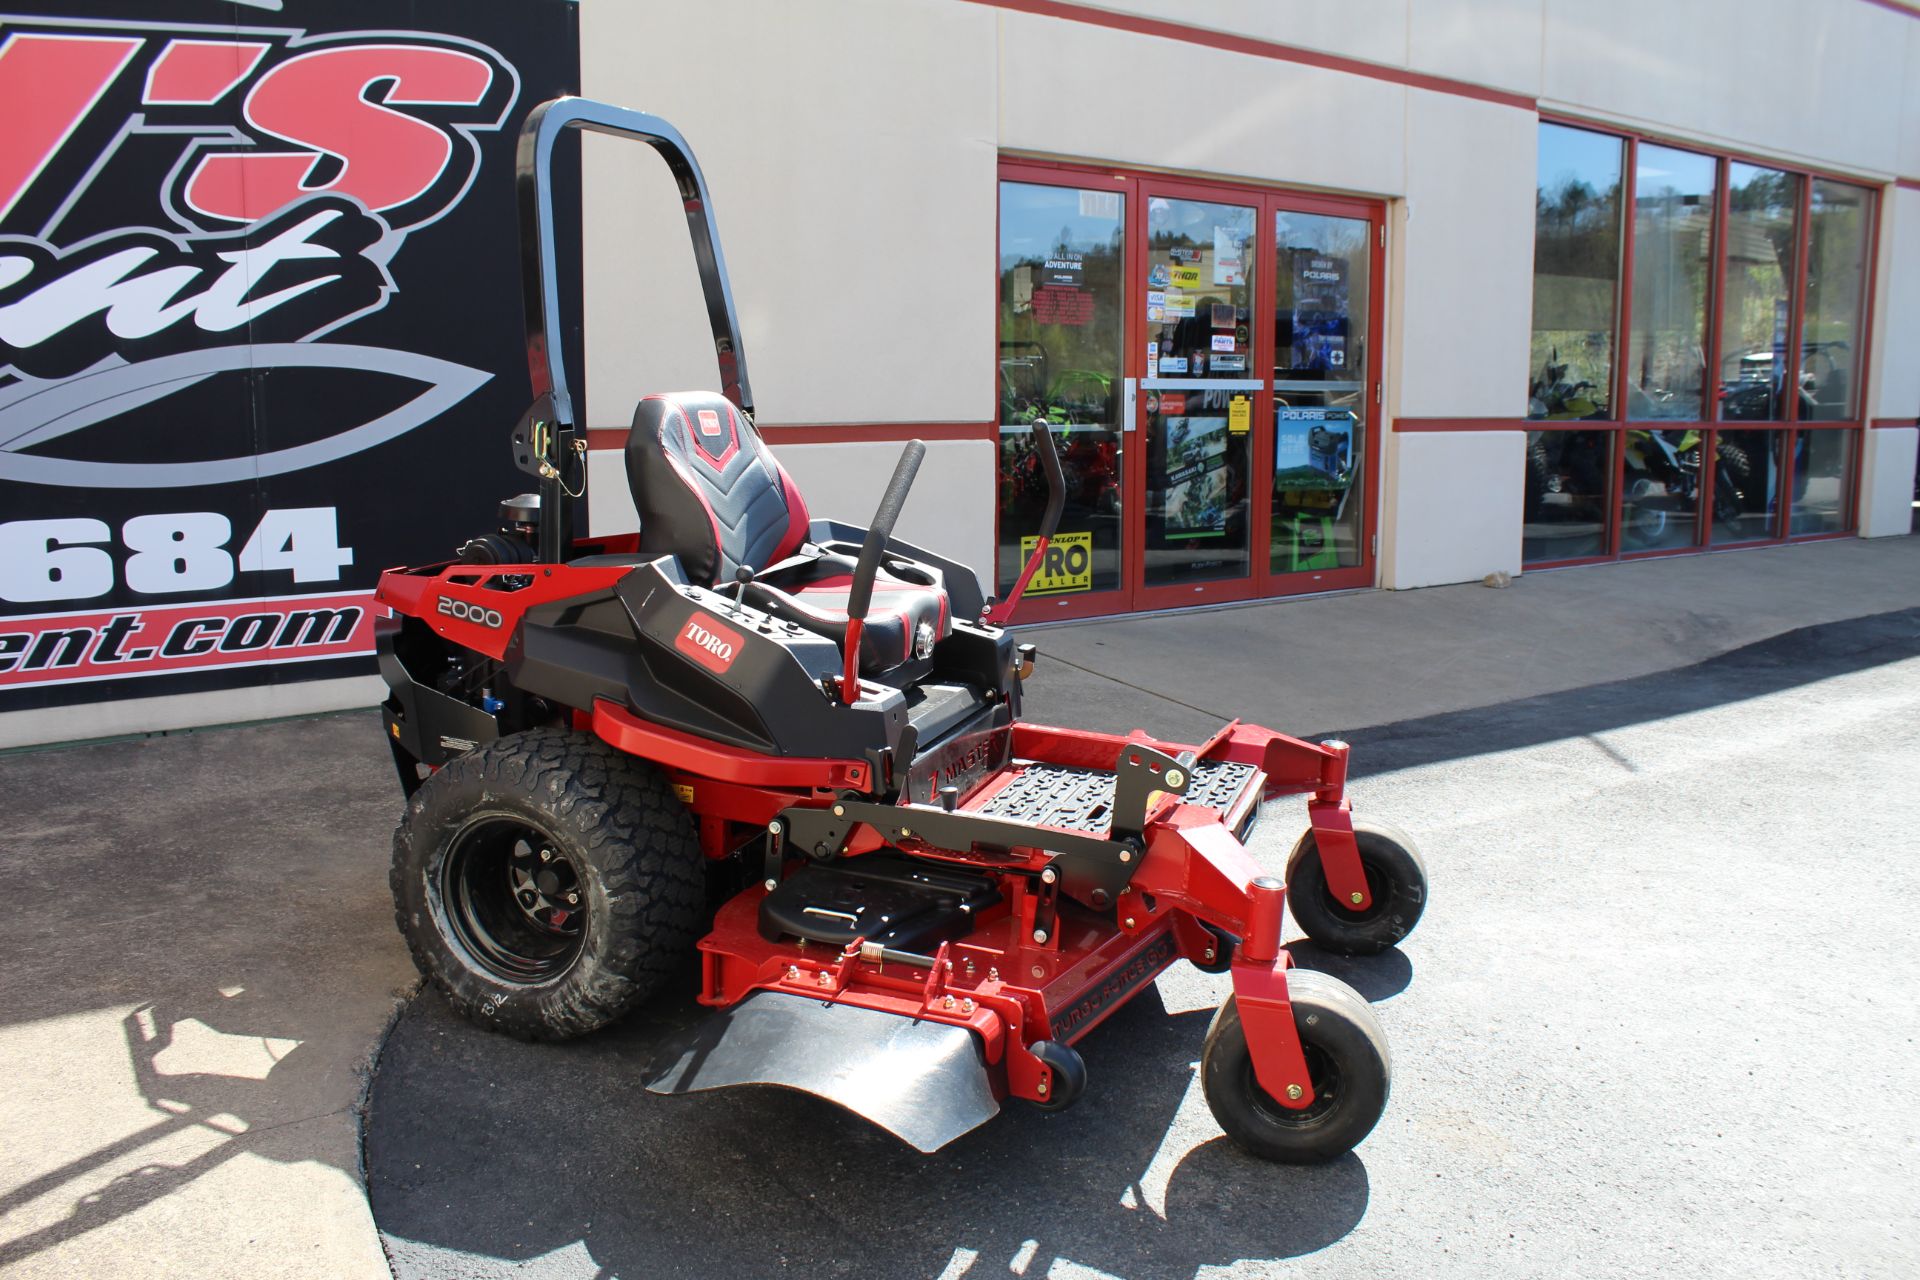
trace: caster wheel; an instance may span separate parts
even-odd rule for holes
[[[1052,1041],[1037,1041],[1031,1047],[1031,1052],[1045,1064],[1051,1075],[1046,1100],[1034,1100],[1034,1105],[1043,1110],[1054,1111],[1064,1110],[1075,1103],[1084,1091],[1088,1079],[1084,1061],[1080,1054],[1070,1046]]]
[[[1398,944],[1415,928],[1427,901],[1427,875],[1413,838],[1395,826],[1354,818],[1355,839],[1372,903],[1362,910],[1336,900],[1328,886],[1313,831],[1305,832],[1289,857],[1286,872],[1287,898],[1296,922],[1308,937],[1331,952],[1353,955],[1375,954]]]
[[[1287,973],[1288,990],[1315,1097],[1304,1109],[1285,1108],[1258,1083],[1235,1000],[1230,996],[1217,1012],[1206,1036],[1201,1068],[1204,1096],[1215,1118],[1231,1140],[1251,1154],[1277,1162],[1301,1164],[1325,1162],[1348,1152],[1371,1132],[1383,1112],[1390,1089],[1390,1056],[1382,1030],[1368,1003],[1349,986],[1323,973],[1296,969]]]

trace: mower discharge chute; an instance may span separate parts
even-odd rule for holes
[[[385,727],[409,806],[396,836],[392,881],[400,924],[418,965],[472,1021],[525,1038],[562,1038],[599,1028],[649,998],[698,954],[698,1000],[715,1012],[665,1049],[649,1087],[668,1094],[753,1082],[817,1092],[930,1151],[994,1115],[1007,1096],[1061,1109],[1090,1087],[1076,1042],[1179,959],[1232,978],[1202,1050],[1204,1094],[1225,1132],[1251,1152],[1288,1162],[1333,1158],[1370,1132],[1388,1097],[1388,1049],[1370,1006],[1342,982],[1292,965],[1281,939],[1284,903],[1310,938],[1342,953],[1379,952],[1411,930],[1425,902],[1425,871],[1405,834],[1354,818],[1345,798],[1347,748],[1233,722],[1198,744],[1035,726],[1019,716],[1036,653],[1001,627],[1055,532],[1065,485],[1047,424],[1033,431],[1053,495],[1034,553],[1009,599],[991,609],[972,570],[892,536],[925,448],[910,442],[868,528],[817,519],[753,426],[748,375],[706,185],[686,144],[664,120],[569,97],[536,108],[521,137],[519,166],[532,407],[513,432],[515,459],[541,490],[503,503],[499,528],[468,541],[454,561],[384,573],[379,586]],[[725,391],[649,396],[636,409],[626,451],[639,535],[575,539],[571,505],[585,486],[584,444],[564,371],[548,171],[554,141],[570,127],[644,140],[664,157],[685,203]],[[1281,879],[1257,865],[1242,843],[1268,801],[1304,795],[1309,823]]]

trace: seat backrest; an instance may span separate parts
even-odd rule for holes
[[[636,409],[625,455],[633,499],[640,518],[640,552],[675,555],[690,583],[708,587],[728,582],[743,563],[761,570],[793,553],[808,537],[809,515],[802,496],[745,415],[731,402],[715,392],[685,392],[645,397]]]

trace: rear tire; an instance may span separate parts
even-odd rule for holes
[[[391,882],[399,925],[418,968],[443,991],[456,1011],[478,1025],[528,1040],[578,1036],[608,1024],[648,999],[686,963],[703,921],[704,868],[694,824],[659,770],[585,734],[544,727],[498,739],[449,762],[418,788],[395,835]]]
[[[1370,1006],[1351,987],[1323,973],[1292,968],[1286,975],[1289,996],[1315,1096],[1304,1109],[1285,1108],[1259,1084],[1235,999],[1230,996],[1217,1011],[1204,1042],[1201,1070],[1204,1096],[1217,1122],[1236,1144],[1253,1155],[1282,1163],[1324,1163],[1348,1152],[1370,1133],[1383,1113],[1390,1090],[1391,1061],[1384,1034]]]
[[[1311,828],[1299,840],[1289,858],[1286,870],[1287,899],[1297,924],[1315,942],[1331,951],[1351,955],[1376,954],[1400,943],[1416,926],[1427,900],[1427,874],[1412,837],[1395,826],[1355,817],[1352,824],[1371,904],[1361,911],[1333,898]]]

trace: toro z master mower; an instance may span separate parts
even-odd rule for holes
[[[1232,722],[1198,745],[1041,726],[1020,717],[1036,654],[1002,627],[1048,544],[1044,535],[1009,599],[991,606],[972,570],[891,536],[924,450],[909,443],[866,529],[816,518],[753,426],[748,374],[706,184],[680,134],[660,119],[568,97],[537,108],[521,136],[518,165],[532,406],[512,436],[517,463],[541,482],[447,563],[385,572],[379,584],[385,727],[409,803],[396,837],[392,878],[398,920],[418,964],[475,1023],[526,1038],[566,1038],[604,1026],[655,994],[698,951],[698,1000],[714,1011],[664,1054],[647,1086],[660,1094],[768,1083],[824,1095],[929,1152],[991,1117],[1008,1096],[1063,1109],[1090,1087],[1076,1043],[1177,960],[1232,978],[1203,1046],[1204,1095],[1223,1130],[1250,1152],[1281,1161],[1323,1160],[1347,1151],[1372,1129],[1389,1095],[1389,1051],[1369,1005],[1340,981],[1295,968],[1281,943],[1283,903],[1319,944],[1350,954],[1392,947],[1415,925],[1425,899],[1425,872],[1407,836],[1354,818],[1344,797],[1348,749]],[[663,156],[684,200],[724,391],[648,396],[636,410],[625,457],[641,531],[621,539],[574,539],[568,517],[585,481],[584,443],[563,370],[549,171],[555,139],[571,127],[642,140]],[[1281,879],[1264,872],[1242,845],[1265,805],[1301,794],[1309,823]],[[1041,532],[1054,532],[1064,486],[1048,428],[1032,429],[1054,495]]]

